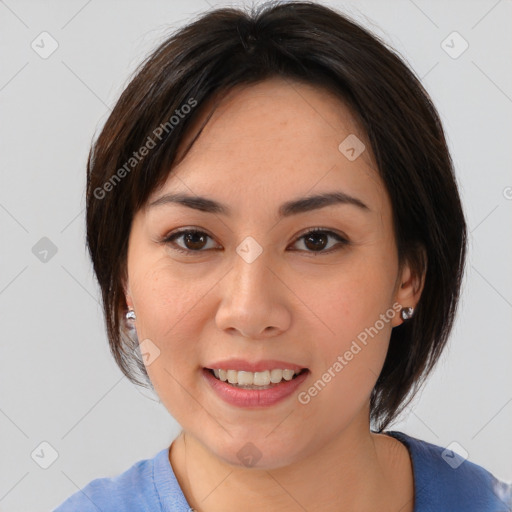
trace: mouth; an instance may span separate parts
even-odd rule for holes
[[[263,390],[276,387],[285,382],[291,381],[303,374],[310,371],[306,368],[298,369],[282,369],[278,368],[256,372],[245,371],[230,369],[203,368],[210,373],[214,378],[235,388],[255,390]]]

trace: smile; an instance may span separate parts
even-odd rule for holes
[[[223,382],[227,382],[236,387],[247,389],[266,389],[277,385],[283,381],[290,381],[295,378],[300,374],[308,370],[306,369],[297,370],[287,369],[277,369],[265,370],[260,372],[240,371],[232,369],[227,370],[221,369],[208,369],[217,379]]]

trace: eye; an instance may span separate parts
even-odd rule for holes
[[[307,231],[297,239],[294,245],[298,242],[302,240],[306,248],[305,252],[320,253],[329,253],[342,248],[337,246],[344,246],[350,243],[347,239],[334,232],[324,228],[314,228]],[[171,233],[162,240],[162,243],[171,245],[172,249],[190,256],[194,255],[194,253],[205,252],[201,249],[208,248],[206,241],[211,238],[208,234],[203,231],[188,228],[190,229],[182,229]],[[336,239],[339,242],[330,247],[329,250],[322,250],[329,245],[328,238]],[[184,246],[178,245],[176,240],[182,239]],[[210,250],[216,247],[209,247]]]
[[[326,254],[341,249],[341,247],[350,244],[347,239],[336,233],[327,229],[318,227],[318,228],[310,229],[297,239],[296,243],[303,240],[304,245],[309,249],[314,249],[305,252],[320,253]],[[328,249],[330,250],[323,250],[328,244],[328,238],[332,238],[338,241],[338,243]]]
[[[162,242],[173,246],[172,249],[187,255],[193,255],[194,252],[205,252],[200,250],[206,245],[204,243],[207,238],[211,238],[209,235],[202,231],[191,229],[181,229],[183,230],[176,231],[168,235]],[[174,241],[183,237],[184,247],[177,245]]]

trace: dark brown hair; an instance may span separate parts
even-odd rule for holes
[[[102,294],[107,332],[111,351],[122,372],[135,384],[151,386],[143,362],[135,353],[139,343],[125,332],[123,320],[127,309],[122,282],[126,277],[127,244],[133,216],[168,176],[181,140],[207,100],[226,94],[234,85],[255,83],[276,76],[308,83],[331,90],[352,110],[365,131],[381,177],[389,194],[393,211],[393,225],[400,262],[409,261],[419,276],[426,271],[424,288],[413,317],[392,330],[388,354],[371,396],[369,417],[381,432],[410,402],[438,360],[451,331],[458,302],[466,252],[466,226],[451,159],[438,113],[419,80],[397,54],[376,36],[338,12],[314,2],[267,3],[247,11],[224,7],[208,12],[173,34],[142,62],[124,91],[90,150],[87,168],[87,243]],[[199,135],[200,130],[189,145],[187,151]]]

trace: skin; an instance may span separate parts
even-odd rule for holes
[[[138,340],[150,339],[161,353],[146,368],[160,400],[184,429],[169,449],[169,460],[188,501],[196,511],[280,510],[285,511],[413,511],[414,494],[412,464],[406,446],[391,437],[369,431],[369,397],[385,360],[392,328],[402,323],[398,312],[308,404],[300,404],[296,394],[270,407],[245,409],[229,405],[219,398],[202,378],[202,368],[215,361],[236,357],[248,360],[275,359],[296,363],[312,372],[297,391],[306,391],[351,345],[352,341],[396,304],[415,307],[423,287],[423,276],[414,275],[408,265],[400,269],[392,224],[390,200],[375,165],[366,136],[346,106],[337,97],[310,85],[274,78],[258,84],[234,88],[222,101],[187,156],[173,169],[164,185],[153,193],[147,204],[171,191],[207,196],[232,208],[232,216],[202,212],[172,203],[138,210],[130,231],[125,289],[127,304],[135,310]],[[277,208],[286,201],[335,189],[363,200],[369,212],[346,203],[278,219]],[[194,227],[209,236],[191,243],[183,236],[174,240],[174,247],[188,248],[192,255],[187,257],[160,241],[175,229]],[[248,235],[254,238],[264,251],[250,264],[238,255],[235,249]],[[366,144],[366,150],[352,162],[337,147],[351,133]],[[262,454],[253,467],[245,467],[236,453],[250,441]],[[308,244],[303,235],[316,226],[348,238],[348,246],[327,235]],[[329,245],[315,252],[315,242]],[[195,134],[195,128],[190,131],[181,147]]]

